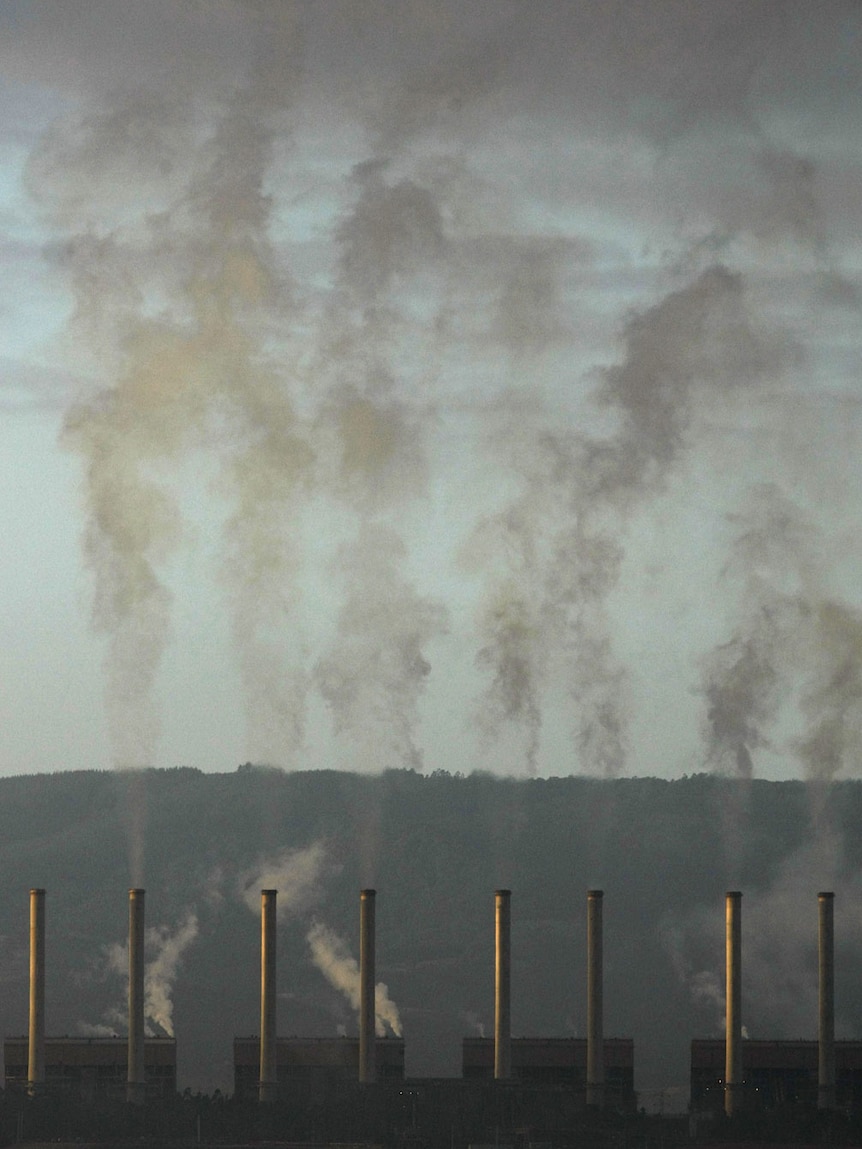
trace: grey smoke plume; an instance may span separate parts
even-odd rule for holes
[[[181,504],[164,477],[167,470],[203,446],[221,448],[221,426],[232,428],[223,482],[237,509],[227,522],[228,553],[223,566],[234,608],[234,630],[248,703],[252,748],[258,756],[288,761],[302,736],[302,675],[285,669],[265,637],[291,601],[295,561],[287,529],[291,502],[312,460],[274,367],[263,350],[265,331],[287,299],[268,236],[270,203],[262,185],[292,92],[299,42],[292,6],[253,5],[246,11],[255,46],[250,74],[221,105],[211,130],[202,130],[191,95],[176,77],[160,96],[138,91],[108,112],[97,105],[67,130],[50,135],[30,162],[30,184],[71,237],[63,251],[77,307],[69,334],[82,338],[103,374],[114,377],[102,392],[77,404],[67,417],[63,440],[84,460],[87,523],[84,552],[94,575],[94,626],[106,635],[106,689],[114,759],[119,767],[152,763],[160,726],[152,692],[170,629],[171,595],[158,571],[182,539]],[[133,215],[112,202],[118,185],[152,197],[151,210]],[[115,167],[112,182],[91,177],[105,154]],[[97,232],[89,222],[100,208],[102,222]]]
[[[732,467],[704,480],[703,444],[726,417],[738,444],[757,403],[792,412],[767,424],[794,423],[810,381],[795,376],[799,342],[816,349],[808,303],[846,324],[859,295],[833,253],[837,236],[858,234],[851,199],[827,152],[788,138],[785,77],[813,78],[846,38],[847,4],[806,28],[769,2],[752,17],[717,6],[644,4],[619,27],[614,7],[591,4],[303,4],[281,0],[184,6],[181,18],[162,0],[140,7],[117,2],[136,29],[130,52],[105,52],[93,4],[71,22],[53,5],[19,33],[33,57],[6,50],[7,69],[55,68],[82,103],[50,128],[28,163],[28,185],[53,233],[47,256],[66,276],[73,301],[65,348],[95,382],[67,412],[63,440],[81,459],[94,624],[104,637],[107,710],[117,765],[153,763],[160,735],[159,674],[174,623],[172,567],[196,535],[221,541],[216,552],[245,702],[249,758],[295,766],[311,719],[350,740],[362,766],[423,765],[423,708],[446,672],[464,681],[462,711],[497,757],[532,771],[547,766],[549,713],[572,715],[571,768],[613,776],[627,767],[639,673],[620,653],[618,590],[626,584],[632,526],[650,529],[681,484],[733,488]],[[757,597],[732,616],[710,655],[691,648],[679,657],[700,658],[709,768],[751,776],[766,753],[789,748],[808,777],[846,772],[860,742],[855,610],[822,587],[808,594],[754,580]],[[802,651],[793,686],[804,728],[785,730],[787,668]],[[184,482],[192,471],[209,497],[203,510]],[[466,620],[461,644],[445,640],[459,613]],[[673,584],[677,564],[667,559],[661,581]],[[780,455],[788,427],[764,454]],[[734,579],[713,588],[724,605]],[[165,27],[181,48],[164,52]]]
[[[530,410],[519,410],[517,422],[496,430],[495,440],[505,450],[523,490],[502,512],[480,524],[469,543],[466,564],[503,571],[490,588],[480,621],[481,644],[478,662],[491,678],[479,713],[488,727],[496,730],[503,719],[521,723],[527,732],[526,759],[532,769],[538,755],[543,681],[552,670],[565,674],[580,717],[574,736],[582,768],[607,775],[618,773],[624,765],[627,698],[625,669],[615,659],[605,617],[605,603],[619,576],[627,517],[663,490],[687,446],[693,406],[698,397],[729,394],[754,385],[781,365],[781,358],[750,317],[742,277],[717,264],[629,320],[621,334],[624,354],[621,362],[602,371],[594,400],[616,422],[611,436],[561,434],[548,428]]]
[[[762,486],[750,492],[748,507],[733,518],[738,531],[725,575],[736,583],[741,609],[736,634],[706,660],[704,689],[708,704],[710,762],[745,777],[752,776],[755,751],[779,741],[799,759],[805,779],[826,784],[856,766],[862,743],[862,614],[854,608],[829,596],[818,570],[817,549],[821,542],[813,525],[791,501],[774,487]],[[781,725],[780,703],[790,697],[798,703],[797,730]]]
[[[96,107],[69,131],[49,136],[31,163],[31,185],[75,239],[65,248],[78,307],[72,331],[83,336],[112,382],[102,393],[75,406],[67,419],[65,440],[85,461],[87,509],[86,555],[95,579],[94,624],[107,635],[107,698],[117,765],[152,763],[160,729],[153,688],[170,631],[171,595],[158,570],[182,539],[181,503],[161,475],[202,448],[224,455],[217,487],[235,506],[225,522],[224,578],[247,703],[249,751],[257,759],[293,765],[302,744],[309,677],[287,625],[298,604],[301,563],[295,525],[313,480],[364,512],[403,497],[421,469],[415,435],[410,436],[391,394],[393,373],[383,344],[405,329],[385,300],[397,277],[419,268],[442,242],[438,215],[429,191],[404,180],[389,186],[374,163],[357,171],[358,201],[339,226],[341,294],[332,296],[321,330],[339,333],[320,340],[320,394],[326,397],[313,431],[294,411],[305,369],[295,371],[292,397],[268,349],[276,339],[293,361],[285,315],[296,322],[303,314],[270,240],[272,199],[264,190],[276,139],[283,140],[301,61],[302,33],[294,5],[250,4],[243,18],[255,48],[246,80],[215,100],[214,126],[201,132],[191,95],[180,87],[170,99],[140,92],[109,114]],[[354,689],[369,689],[392,752],[374,756],[378,764],[420,764],[412,731],[420,685],[430,669],[421,646],[443,626],[442,609],[421,599],[396,569],[403,549],[393,523],[363,524],[355,551],[345,547],[342,557],[350,566],[368,564],[371,551],[392,556],[379,587],[371,580],[345,603],[339,633],[346,646],[322,661],[318,680],[340,728],[360,726],[344,663],[367,676]],[[84,186],[95,155],[108,150],[121,176],[157,196],[160,209],[136,219],[120,216],[99,236],[86,230],[94,205]],[[379,605],[391,592],[390,637],[361,633],[385,621]]]
[[[541,629],[531,618],[531,606],[526,596],[511,585],[498,587],[493,601],[486,607],[482,621],[483,644],[476,657],[478,666],[489,671],[492,677],[483,705],[478,715],[480,726],[489,734],[496,735],[504,723],[522,724],[526,732],[525,758],[529,772],[535,773],[541,726],[541,711],[539,701],[541,674]]]
[[[405,400],[405,372],[410,373],[403,341],[416,339],[419,330],[404,303],[424,288],[444,247],[441,216],[431,192],[409,180],[387,180],[385,162],[370,162],[353,169],[356,200],[337,228],[337,284],[326,309],[317,372],[332,383],[316,427],[322,461],[321,477],[333,496],[359,517],[355,538],[339,547],[335,569],[349,579],[333,642],[315,666],[315,683],[331,711],[335,734],[349,734],[358,766],[376,768],[423,765],[416,734],[418,707],[431,667],[426,651],[430,641],[447,629],[446,611],[439,603],[417,592],[407,574],[407,549],[403,541],[398,512],[426,490],[427,472],[422,414],[425,403]],[[424,386],[433,379],[434,354],[423,357]]]
[[[587,483],[591,495],[627,508],[663,487],[674,463],[687,445],[693,404],[698,395],[732,392],[753,386],[781,366],[783,355],[758,330],[746,301],[743,277],[720,265],[714,265],[649,309],[630,318],[624,332],[625,357],[621,363],[605,370],[596,399],[616,415],[619,422],[617,437],[591,447]]]
[[[816,606],[811,657],[811,674],[802,694],[801,709],[808,721],[806,732],[796,741],[796,750],[802,764],[804,776],[816,782],[828,782],[854,769],[862,756],[862,612],[843,603],[824,601]]]
[[[308,932],[307,937],[313,961],[334,988],[345,996],[354,1010],[358,1011],[360,1004],[360,974],[358,962],[351,956],[344,940],[322,922],[315,921]],[[387,985],[379,981],[375,987],[375,1029],[378,1037],[385,1036],[387,1029],[399,1038],[402,1034],[399,1010],[389,997]]]
[[[421,599],[400,575],[399,568],[406,552],[398,536],[390,528],[365,524],[355,544],[346,548],[342,560],[351,573],[349,593],[339,614],[337,647],[316,667],[316,680],[333,716],[335,732],[348,734],[356,766],[378,769],[408,766],[421,769],[424,761],[416,737],[419,698],[431,668],[422,651],[430,639],[445,628],[445,612],[441,606]]]

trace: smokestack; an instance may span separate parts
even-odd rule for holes
[[[144,941],[145,917],[145,890],[133,888],[129,890],[129,969],[127,1084],[126,1097],[128,1102],[134,1104],[144,1104],[146,1089],[144,1059]]]
[[[360,890],[360,944],[359,1079],[360,1083],[373,1083],[376,1079],[376,1053],[375,966],[375,905],[376,891],[372,889]]]
[[[586,1105],[601,1108],[604,1102],[603,988],[603,925],[602,920],[603,890],[587,890],[587,1048]]]
[[[819,1022],[818,1045],[818,1108],[828,1110],[836,1108],[836,1092],[834,1030],[834,932],[833,925],[834,893],[821,891],[818,895],[819,923]]]
[[[726,894],[726,1055],[725,1078],[725,1113],[729,1117],[741,1111],[743,1078],[742,1067],[741,984],[741,891],[731,891]]]
[[[495,1080],[505,1080],[511,1078],[511,1017],[510,972],[511,927],[510,908],[511,890],[503,889],[495,892],[496,950],[495,977]]]
[[[32,1093],[44,1084],[45,1072],[44,1058],[45,1044],[45,889],[30,889],[30,968],[29,1013],[28,1082],[28,1088]]]
[[[276,977],[277,901],[277,889],[261,890],[261,998],[259,1100],[262,1104],[275,1101],[277,1092],[277,1000]]]

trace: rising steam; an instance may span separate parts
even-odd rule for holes
[[[277,911],[279,917],[289,912],[300,912],[310,907],[319,899],[321,883],[327,858],[324,843],[316,842],[305,848],[286,848],[277,855],[261,861],[259,865],[242,876],[239,882],[239,891],[243,901],[253,913],[260,912],[260,891],[265,888],[278,890]]]
[[[334,988],[345,996],[353,1009],[358,1011],[360,1006],[360,970],[357,962],[350,954],[346,944],[333,930],[316,920],[309,930],[307,936],[313,962]],[[379,981],[375,987],[375,1030],[378,1037],[385,1036],[387,1029],[397,1037],[403,1036],[398,1008],[389,998],[387,985]]]
[[[145,947],[149,955],[144,965],[144,1016],[146,1032],[150,1036],[174,1036],[173,1009],[173,987],[186,952],[197,938],[199,930],[197,914],[190,909],[184,918],[173,927],[165,925],[145,928]],[[127,1001],[128,997],[129,954],[127,941],[106,947],[104,958],[105,972],[125,978],[125,1002],[110,1007],[104,1014],[104,1024],[80,1024],[82,1032],[95,1036],[107,1036],[127,1031],[128,1021]]]
[[[145,1015],[157,1032],[162,1031],[168,1036],[174,1036],[172,991],[179,967],[185,952],[198,937],[198,921],[196,913],[190,911],[184,920],[173,931],[164,926],[146,930],[147,942],[155,954],[145,965],[144,975]]]

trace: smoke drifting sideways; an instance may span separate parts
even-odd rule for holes
[[[322,900],[326,876],[331,866],[324,843],[317,841],[304,848],[287,849],[242,876],[238,886],[243,901],[252,913],[260,913],[260,889],[277,889],[276,909],[279,921],[289,916],[295,920],[312,910]],[[331,928],[315,918],[307,929],[306,937],[312,961],[333,987],[343,994],[354,1009],[358,1011],[360,999],[359,966],[350,954],[346,942]],[[398,1008],[390,998],[385,983],[377,983],[375,991],[376,1028],[379,1036],[384,1036],[387,1028],[397,1036],[401,1036],[401,1026]]]
[[[242,875],[237,884],[237,892],[251,913],[260,914],[262,889],[273,889],[277,891],[276,909],[279,920],[290,913],[302,913],[320,900],[328,864],[326,849],[322,842],[315,842],[306,847],[286,848],[271,858],[261,860],[259,864]]]
[[[185,954],[198,937],[199,927],[197,914],[191,909],[174,928],[164,925],[145,928],[145,949],[150,955],[144,962],[144,1010],[145,1030],[148,1036],[163,1036],[174,1037],[173,1006],[173,987]],[[105,948],[104,967],[106,974],[125,976],[126,986],[124,1001],[108,1008],[104,1015],[104,1022],[99,1024],[79,1023],[82,1034],[93,1036],[107,1036],[127,1032],[128,1016],[127,1012],[129,960],[128,941]]]
[[[358,1012],[360,1005],[360,970],[356,959],[350,954],[345,941],[329,927],[319,921],[314,921],[307,934],[307,939],[313,961],[333,987],[344,995],[354,1010]],[[402,1037],[402,1029],[398,1008],[389,996],[388,987],[379,981],[375,986],[375,1029],[378,1037],[386,1036],[387,1029],[396,1037]]]

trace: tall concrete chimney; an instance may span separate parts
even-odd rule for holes
[[[44,1084],[45,1076],[45,889],[30,889],[30,965],[29,1010],[28,1077],[28,1090],[34,1092]]]
[[[725,1114],[730,1117],[741,1112],[743,1099],[741,1000],[741,891],[731,891],[726,894],[726,1048],[725,1081]]]
[[[277,1075],[277,990],[276,985],[277,889],[266,889],[261,891],[261,989],[259,1099],[260,1103],[271,1103],[276,1099],[278,1082]]]
[[[511,1078],[511,994],[510,985],[511,955],[511,892],[508,888],[495,891],[495,937],[496,941],[495,980],[495,1060],[494,1075],[496,1080],[505,1080]]]
[[[603,925],[602,920],[603,890],[588,890],[587,895],[587,1056],[586,1079],[586,1105],[601,1108],[604,1103],[604,1053],[603,1030]]]
[[[363,888],[360,892],[360,997],[359,1020],[359,1082],[372,1084],[376,1079],[376,1065],[375,952],[375,906],[376,890]]]
[[[145,921],[145,890],[134,888],[129,890],[129,967],[127,1079],[126,1100],[133,1104],[144,1104],[146,1088],[144,1056],[145,1051],[144,1008],[144,943]]]
[[[819,923],[819,1016],[818,1039],[818,1108],[826,1110],[834,1109],[836,1105],[836,1089],[834,1027],[834,929],[833,924],[834,896],[833,892],[819,892],[818,897]]]

